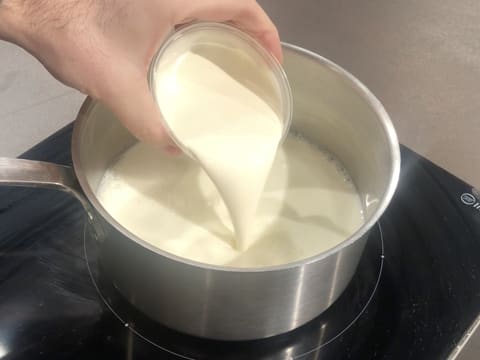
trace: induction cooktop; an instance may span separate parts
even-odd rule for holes
[[[124,359],[445,359],[456,352],[480,312],[480,194],[470,186],[402,145],[402,170],[398,189],[391,204],[371,233],[355,276],[339,299],[320,316],[294,331],[267,339],[239,342],[225,342],[202,339],[178,333],[152,321],[128,304],[99,270],[94,230],[90,228],[83,210],[75,199],[66,194],[50,190],[6,187],[0,188],[0,359],[85,359],[89,358]],[[71,124],[24,154],[23,158],[70,164]]]

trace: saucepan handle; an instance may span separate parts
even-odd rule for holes
[[[47,162],[10,158],[4,158],[0,157],[0,186],[17,186],[24,187],[53,189],[63,191],[71,194],[80,202],[87,213],[89,221],[92,223],[98,235],[103,233],[94,218],[93,208],[85,197],[76,177],[72,167]]]
[[[6,158],[0,157],[0,185],[39,188],[55,189],[67,192],[76,197],[81,203],[91,218],[92,211],[90,204],[84,196],[76,177],[72,167],[46,162],[13,158]]]
[[[76,196],[82,194],[74,173],[71,167],[46,162],[11,158],[0,158],[0,185],[28,187],[45,188],[55,189],[73,193]]]

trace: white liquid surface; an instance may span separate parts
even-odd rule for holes
[[[216,185],[223,198],[231,216],[235,232],[235,247],[240,250],[248,249],[253,240],[251,229],[259,201],[282,135],[282,125],[278,115],[265,100],[209,59],[192,52],[187,52],[157,68],[155,84],[157,98],[164,117],[176,138],[188,149]],[[241,72],[236,74],[239,79],[243,77]],[[252,71],[247,67],[244,71]]]
[[[318,254],[339,244],[360,227],[363,221],[360,199],[353,185],[340,165],[330,155],[290,135],[277,153],[255,216],[252,220],[251,231],[252,244],[245,250],[235,250],[230,216],[216,187],[198,164],[186,156],[174,157],[160,153],[144,144],[135,144],[112,167],[107,170],[96,194],[104,208],[121,224],[132,233],[154,246],[181,257],[209,264],[240,267],[258,267],[288,263]]]

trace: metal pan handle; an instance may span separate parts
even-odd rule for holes
[[[0,186],[17,186],[24,187],[53,189],[63,191],[72,195],[81,203],[87,214],[88,220],[92,225],[95,231],[96,237],[99,240],[103,239],[104,234],[103,230],[98,221],[95,221],[94,212],[92,206],[83,194],[83,192],[78,182],[72,167],[47,162],[10,158],[4,158],[0,157]]]
[[[0,185],[28,187],[55,189],[73,193],[76,196],[81,194],[80,188],[72,168],[70,167],[46,162],[11,158],[0,158]]]
[[[14,186],[40,188],[55,189],[69,193],[77,198],[87,212],[89,219],[93,220],[93,215],[92,207],[83,194],[72,167],[39,161],[10,158],[4,158],[0,157],[0,186]]]

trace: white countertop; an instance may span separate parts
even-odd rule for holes
[[[15,157],[42,140],[66,124],[74,120],[84,96],[75,90],[64,86],[54,79],[42,66],[38,61],[18,47],[0,40],[0,129],[0,156]]]

